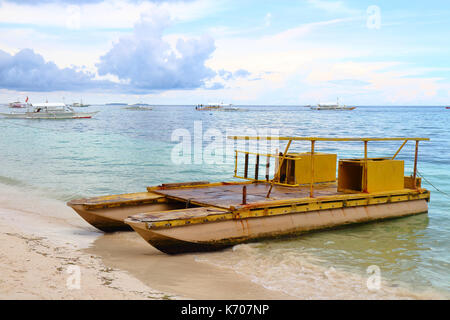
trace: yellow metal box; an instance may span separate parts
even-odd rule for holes
[[[311,182],[311,153],[288,153],[280,172],[280,182],[290,184],[307,184]],[[314,183],[327,182],[332,182],[336,181],[336,170],[337,154],[315,153],[313,159],[314,163],[313,167],[314,173]]]
[[[366,160],[362,159],[344,159],[339,161],[338,178],[338,191],[343,192],[366,192],[371,193],[375,192],[399,190],[403,189],[405,184],[404,179],[404,161],[400,160],[393,160],[382,158],[376,158]]]

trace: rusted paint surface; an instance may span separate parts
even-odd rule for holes
[[[235,244],[293,235],[320,229],[327,229],[348,224],[361,223],[383,219],[394,218],[428,212],[427,204],[424,200],[356,207],[317,211],[313,211],[306,213],[293,213],[285,215],[233,220],[182,226],[177,228],[149,229],[145,223],[130,218],[125,221],[151,245],[164,252],[173,254],[196,251],[205,251],[216,250]]]
[[[414,141],[429,141],[429,138],[413,137],[401,137],[379,138],[357,137],[343,137],[339,138],[325,137],[289,137],[267,136],[228,136],[228,139],[239,140],[271,140],[290,141],[288,140],[297,141],[331,141],[340,142],[373,141],[399,141],[403,140]]]
[[[97,197],[87,198],[72,200],[67,203],[67,206],[82,205],[88,208],[111,207],[130,204],[147,203],[155,202],[157,200],[162,200],[165,198],[163,196],[150,192],[141,192],[139,193],[132,193],[115,195],[101,196]]]

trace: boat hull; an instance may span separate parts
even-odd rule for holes
[[[309,109],[316,110],[335,110],[339,111],[352,110],[356,109],[356,107],[312,107]]]
[[[164,253],[173,254],[191,252],[219,250],[233,245],[265,239],[296,235],[302,233],[315,230],[332,228],[349,224],[370,222],[384,219],[395,218],[428,212],[428,205],[426,200],[412,200],[401,202],[353,207],[284,214],[272,216],[267,216],[211,222],[164,228],[153,228],[146,223],[139,220],[138,216],[125,219],[125,223],[129,225],[151,245]]]
[[[20,119],[78,119],[93,118],[91,117],[97,113],[98,112],[86,113],[71,113],[67,114],[63,113],[60,114],[56,113],[40,114],[36,113],[28,112],[26,113],[0,113],[0,115],[1,115],[7,118]]]
[[[128,231],[132,231],[131,227],[124,223],[125,218],[138,213],[146,212],[163,211],[183,208],[187,205],[183,203],[169,201],[163,197],[150,195],[146,197],[142,195],[146,193],[137,193],[131,194],[117,195],[87,199],[74,200],[67,203],[67,205],[74,209],[84,220],[96,228],[104,232]],[[129,199],[135,199],[135,201],[124,201],[124,198]]]

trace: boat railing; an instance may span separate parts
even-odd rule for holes
[[[284,158],[284,154],[272,154],[251,152],[247,151],[235,150],[235,156],[234,177],[247,180],[258,182],[269,182],[273,179],[275,184],[282,185],[295,186],[299,186],[299,184],[293,184],[286,181],[281,181],[280,177],[275,177],[275,173],[277,172],[279,164],[280,164],[280,159]],[[244,160],[243,175],[240,175],[238,170],[240,157],[238,156],[243,154]],[[249,172],[250,162],[250,156],[254,156],[254,176]],[[299,160],[303,158],[293,155],[287,155],[286,158],[292,160]],[[265,175],[260,176],[260,169],[262,165],[265,170]],[[274,164],[272,167],[271,165],[271,159],[275,159]],[[275,169],[271,173],[271,167]]]
[[[378,138],[362,137],[300,137],[289,137],[267,136],[229,136],[228,139],[254,141],[264,141],[271,140],[288,141],[284,152],[279,155],[266,155],[267,158],[276,157],[279,161],[272,179],[269,179],[266,173],[266,179],[271,185],[266,196],[269,199],[274,184],[279,184],[280,180],[280,172],[285,160],[289,157],[288,152],[293,141],[310,141],[310,147],[310,198],[314,198],[314,160],[316,152],[316,142],[362,142],[364,146],[364,157],[359,161],[363,164],[362,181],[362,192],[368,192],[367,169],[370,158],[368,158],[368,143],[378,141],[402,141],[402,143],[390,160],[394,160],[408,141],[415,141],[415,146],[414,167],[411,179],[413,189],[418,189],[417,173],[418,149],[420,141],[429,141],[429,138],[411,137]],[[262,181],[258,179],[259,157],[262,154],[254,154],[257,156],[255,170],[255,178],[249,178],[248,174],[249,158],[250,152],[236,151],[235,166],[235,177],[258,181]],[[237,175],[238,153],[244,153],[245,157],[244,173],[243,177]]]

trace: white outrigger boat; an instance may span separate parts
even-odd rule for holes
[[[233,108],[233,105],[231,104],[225,104],[222,102],[220,103],[210,103],[207,105],[200,104],[196,105],[195,109],[199,111],[211,111],[215,110],[222,111],[229,111],[232,109],[238,110],[236,109],[238,108]]]
[[[357,107],[353,107],[345,105],[341,105],[339,104],[339,100],[338,98],[336,103],[330,102],[332,103],[320,103],[316,106],[311,106],[310,109],[315,110],[353,110]]]
[[[25,113],[0,113],[3,116],[7,118],[24,119],[73,119],[90,118],[98,112],[76,112],[70,107],[63,103],[43,103],[39,104],[32,105],[33,109],[32,110],[28,109]]]
[[[20,101],[16,101],[16,102],[9,103],[8,106],[10,108],[25,108],[30,106],[30,104],[26,103],[21,103]]]
[[[72,107],[87,107],[91,106],[88,104],[84,104],[82,101],[81,99],[79,103],[78,102],[74,102],[71,106]]]

